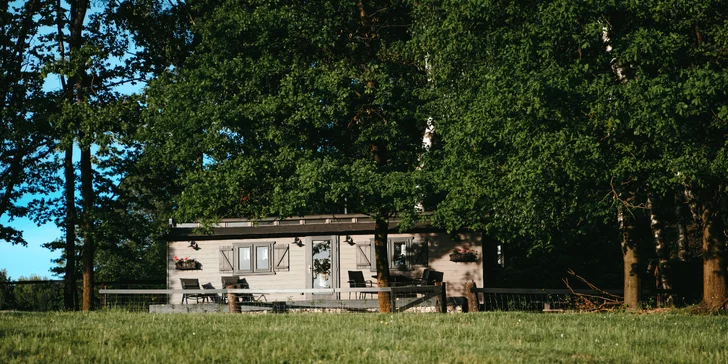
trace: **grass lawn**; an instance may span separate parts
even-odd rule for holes
[[[229,362],[297,363],[301,362],[472,363],[495,362],[661,362],[728,363],[728,316],[697,316],[674,313],[637,314],[621,313],[557,314],[491,312],[466,314],[336,314],[322,313],[268,314],[157,314],[116,312],[72,313],[30,313],[0,312],[0,362],[84,362],[182,363]]]

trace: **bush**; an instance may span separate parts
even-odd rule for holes
[[[13,296],[12,292],[11,287],[8,283],[10,281],[6,270],[2,269],[0,272],[0,310],[5,310],[13,307]]]
[[[22,282],[42,281],[47,279],[34,275],[29,278],[20,277],[13,291],[13,295],[15,299],[15,305],[17,309],[25,311],[55,311],[63,309],[63,287],[62,282],[23,283]]]

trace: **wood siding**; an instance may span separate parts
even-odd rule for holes
[[[201,286],[209,282],[217,289],[222,289],[221,277],[234,274],[220,271],[220,248],[238,243],[247,243],[259,241],[274,241],[276,245],[283,244],[289,245],[290,269],[266,274],[248,274],[239,276],[246,278],[252,289],[301,289],[310,288],[306,255],[311,249],[306,245],[300,246],[293,244],[294,237],[266,238],[259,239],[195,240],[199,249],[190,248],[190,241],[175,241],[168,243],[167,265],[168,279],[167,286],[171,289],[181,289],[180,278],[197,278]],[[424,268],[429,268],[443,272],[448,289],[447,296],[464,296],[465,282],[475,282],[478,287],[483,287],[482,235],[478,233],[461,234],[458,239],[454,240],[444,233],[415,233],[413,234],[390,234],[388,239],[411,238],[417,242],[428,241],[428,266],[417,266],[410,270],[402,270],[392,269],[392,274],[400,274],[414,278],[420,277]],[[377,274],[368,268],[357,268],[357,245],[350,245],[344,242],[346,235],[340,235],[333,243],[340,242],[338,252],[339,259],[338,272],[334,272],[334,276],[339,278],[334,287],[348,287],[348,271],[362,270],[366,279],[376,281],[371,276]],[[474,249],[480,254],[477,262],[465,263],[450,262],[449,255],[454,248]],[[174,256],[181,258],[187,257],[196,259],[200,264],[200,270],[176,270]],[[300,294],[265,295],[268,301],[280,301],[303,300],[307,296]],[[368,243],[374,234],[368,235],[350,235],[355,243]],[[182,295],[173,295],[170,303],[179,303]],[[301,240],[305,241],[305,237],[301,236]]]

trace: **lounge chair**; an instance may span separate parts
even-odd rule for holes
[[[201,289],[198,279],[194,279],[180,278],[181,285],[183,290],[190,290],[194,289],[198,290]],[[192,293],[188,294],[183,294],[181,303],[188,303],[189,298],[195,298],[195,303],[199,303],[200,298],[204,302],[205,298],[206,300],[205,294]]]
[[[241,278],[237,276],[221,276],[222,283],[224,288],[228,288],[230,286],[235,286],[244,289],[250,289],[249,284],[245,278]],[[238,301],[243,302],[257,302],[261,300],[267,301],[265,294],[261,294],[256,296],[250,293],[236,293],[235,296]],[[226,301],[226,296],[223,300]]]
[[[442,283],[444,278],[444,273],[439,271],[431,270],[427,278],[427,285],[434,285],[435,282],[439,282]]]
[[[364,276],[362,271],[348,271],[348,275],[349,279],[348,281],[350,288],[357,288],[372,287],[372,280],[365,280]],[[359,299],[364,298],[368,292],[357,292],[358,294],[356,297]],[[351,299],[351,292],[349,292],[349,299]]]
[[[420,278],[416,278],[413,280],[413,284],[419,286],[426,285],[428,281],[429,277],[429,274],[431,270],[429,268],[425,268],[422,273],[422,275]]]
[[[209,294],[203,294],[203,302],[209,299],[210,300],[214,303],[221,303],[221,296],[215,293],[211,293]],[[202,285],[203,290],[204,289],[215,289],[215,288],[211,283],[207,283]]]

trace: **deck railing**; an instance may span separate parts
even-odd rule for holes
[[[409,310],[429,312],[447,312],[446,285],[432,286],[377,287],[355,288],[305,289],[123,289],[101,289],[102,307],[155,312],[230,312],[234,310],[244,311],[324,311],[347,312],[379,312],[378,292],[390,292],[392,312],[403,312]],[[228,297],[236,301],[238,305],[231,305]]]

